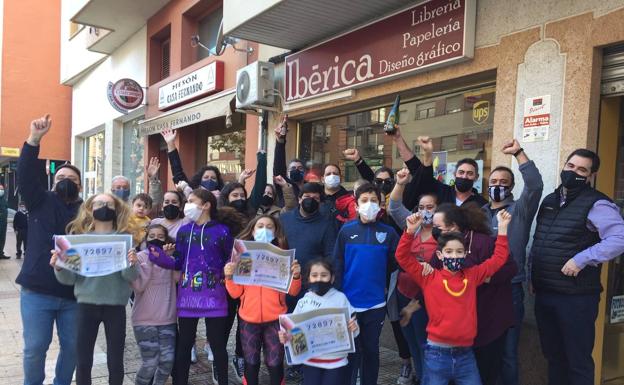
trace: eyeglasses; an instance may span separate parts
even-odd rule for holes
[[[93,209],[98,209],[106,206],[112,209],[115,209],[115,203],[113,202],[98,201],[94,201],[93,204]]]

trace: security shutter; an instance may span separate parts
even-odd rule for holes
[[[604,52],[601,85],[601,94],[611,96],[620,95],[624,95],[624,44],[605,48]]]
[[[163,41],[161,45],[161,79],[164,79],[170,76],[170,40],[168,39]]]

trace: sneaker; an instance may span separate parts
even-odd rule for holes
[[[214,361],[212,363],[212,381],[214,385],[218,385],[218,377],[216,367],[216,365]]]
[[[195,364],[196,363],[198,362],[198,359],[195,346],[193,346],[191,352],[191,363]]]
[[[412,366],[404,363],[401,367],[400,375],[397,380],[397,384],[400,385],[411,385],[413,379]]]
[[[242,384],[244,375],[245,363],[243,358],[236,356],[234,356],[230,362],[231,365],[233,369],[235,376],[235,380],[240,384]]]
[[[206,354],[209,361],[214,361],[214,358],[213,353],[211,349],[209,344],[207,342],[204,347],[204,351]]]

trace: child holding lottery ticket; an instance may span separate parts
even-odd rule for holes
[[[177,325],[176,302],[176,285],[175,272],[160,267],[150,261],[150,254],[157,258],[172,258],[176,243],[169,238],[167,228],[160,224],[148,225],[145,241],[146,248],[137,254],[139,275],[132,283],[135,296],[134,305],[132,309],[132,322],[134,334],[141,354],[142,364],[137,372],[135,381],[136,385],[164,385],[170,374],[174,365]]]
[[[252,285],[240,285],[233,282],[232,277],[237,267],[240,250],[243,245],[237,241],[234,248],[232,262],[225,265],[224,270],[226,281],[226,288],[231,297],[241,299],[241,303],[238,311],[245,364],[243,383],[247,385],[259,385],[259,375],[261,350],[264,350],[265,363],[268,369],[271,385],[279,385],[283,383],[284,371],[283,365],[284,351],[279,339],[279,315],[287,313],[286,294],[267,287]],[[270,243],[282,249],[287,249],[286,239],[278,219],[268,215],[261,215],[253,219],[239,235],[239,239]],[[288,294],[295,297],[301,290],[300,267],[296,259],[291,266],[292,281]]]
[[[308,291],[298,302],[293,313],[296,314],[324,308],[347,308],[350,315],[356,312],[344,294],[332,287],[335,277],[332,265],[327,259],[319,258],[310,262],[307,267],[305,276],[307,281]],[[324,356],[311,358],[303,365],[303,385],[341,385],[349,383],[350,373],[348,369],[348,354],[329,354]],[[348,328],[356,336],[360,331],[355,316],[349,321]],[[280,341],[283,345],[288,342],[292,336],[289,331],[280,330],[279,335]]]

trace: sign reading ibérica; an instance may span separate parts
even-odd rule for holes
[[[476,0],[430,0],[328,41],[288,56],[285,61],[285,87],[286,103],[294,102],[347,89],[359,87],[386,79],[454,63],[472,58],[474,53],[474,35],[476,8]]]

